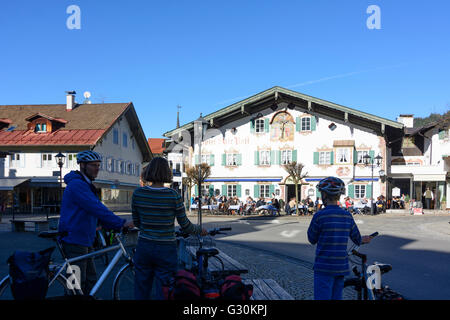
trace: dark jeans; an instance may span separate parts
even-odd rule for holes
[[[314,272],[314,300],[342,300],[342,296],[344,285],[344,276],[338,276],[328,275],[324,273]]]
[[[93,258],[89,258],[72,263],[80,268],[81,283],[81,287],[83,294],[88,295],[95,284],[97,280],[96,270]],[[79,245],[62,242],[62,246],[65,254],[68,259],[77,257],[83,255],[85,255],[95,250],[91,247],[86,247]]]
[[[155,241],[151,241],[139,238],[134,257],[135,271],[135,300],[149,300],[152,292],[153,284],[155,285],[153,298],[156,300],[160,300],[164,299],[162,288],[163,284],[167,283],[170,277],[174,275],[177,269],[177,248],[175,243],[167,244],[160,244]]]

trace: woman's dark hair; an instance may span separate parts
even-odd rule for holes
[[[141,176],[144,181],[155,183],[171,183],[173,179],[173,175],[167,160],[161,157],[154,157],[144,170]]]

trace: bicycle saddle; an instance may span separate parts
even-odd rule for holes
[[[203,255],[208,257],[215,256],[219,254],[219,251],[215,248],[202,248],[198,250],[197,251],[197,256],[199,255]]]
[[[392,270],[392,266],[388,264],[383,264],[377,263],[376,265],[379,267],[381,274],[384,274]]]
[[[43,231],[38,234],[38,237],[50,239],[52,239],[56,238],[60,236],[66,236],[67,234],[67,232],[66,231],[62,232],[54,231]]]

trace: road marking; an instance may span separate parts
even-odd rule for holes
[[[364,221],[362,220],[355,220],[355,223],[358,224],[364,224]]]
[[[287,238],[291,238],[295,236],[302,231],[300,230],[295,230],[287,231],[289,230],[285,230],[281,232],[280,235]]]
[[[280,224],[280,221],[278,220],[270,220],[270,223],[276,224]]]

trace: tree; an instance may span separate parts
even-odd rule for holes
[[[283,166],[284,170],[288,173],[288,178],[290,178],[294,184],[295,186],[296,208],[298,208],[298,185],[302,183],[302,180],[308,176],[308,172],[303,173],[303,171],[305,167],[302,163],[298,163],[294,161]]]
[[[183,181],[188,187],[189,200],[191,197],[191,188],[195,185],[199,186],[200,182],[202,183],[210,176],[211,172],[211,168],[208,164],[204,163],[190,167],[186,167],[186,176]],[[200,174],[200,168],[201,170],[201,177]],[[199,187],[199,192],[201,192],[200,188]]]

